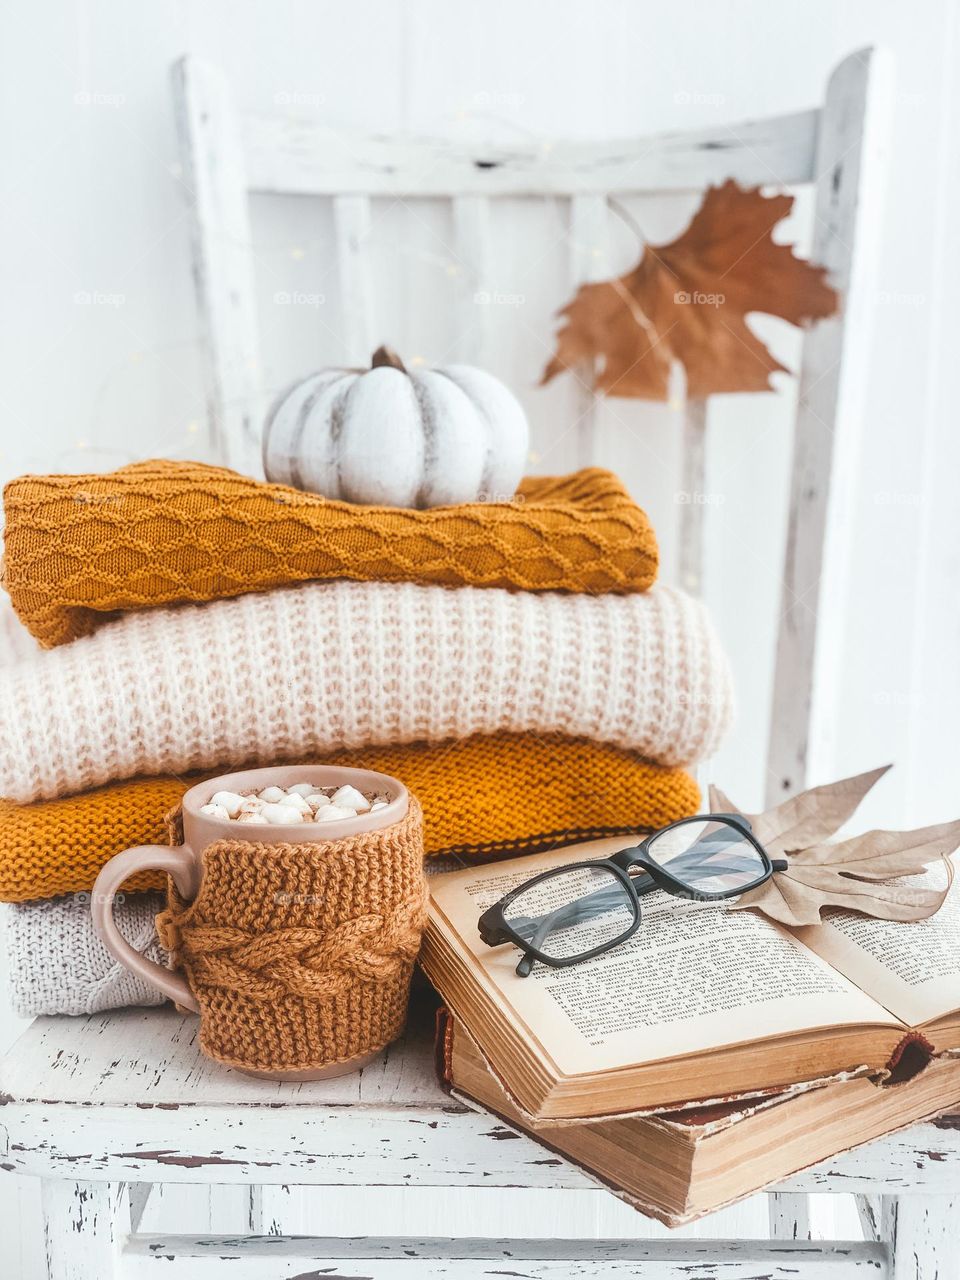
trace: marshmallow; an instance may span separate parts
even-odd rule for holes
[[[348,784],[339,788],[332,797],[332,804],[346,808],[350,808],[358,812],[365,811],[370,808],[370,802],[359,790]]]
[[[282,803],[287,797],[286,792],[281,788],[277,786],[269,786],[259,793],[259,799],[267,803]]]
[[[300,823],[303,816],[298,808],[291,804],[275,803],[269,802],[264,804],[261,813],[261,819],[269,823],[290,825]]]
[[[200,811],[208,816],[230,821],[295,825],[312,821],[344,821],[363,813],[384,808],[390,802],[384,794],[365,795],[355,787],[345,785],[335,790],[331,786],[322,791],[314,783],[294,783],[289,787],[269,786],[259,793],[249,792],[242,794],[229,791],[218,791]]]
[[[230,818],[236,817],[244,803],[245,797],[236,793],[228,791],[219,791],[212,796],[210,803],[214,805],[219,805],[224,808]]]
[[[358,813],[353,809],[332,804],[319,808],[315,815],[314,821],[319,822],[336,821],[356,817]]]

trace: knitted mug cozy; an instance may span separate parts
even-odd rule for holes
[[[200,1047],[211,1058],[244,1070],[268,1073],[317,1071],[376,1053],[397,1037],[404,1027],[411,976],[426,919],[427,888],[423,868],[422,815],[413,796],[406,816],[392,826],[322,843],[255,843],[227,837],[208,846],[202,853],[202,884],[195,900],[187,903],[170,883],[167,909],[156,918],[161,944],[172,953],[171,967],[182,969],[201,1009]],[[179,813],[172,815],[173,843],[179,843]]]

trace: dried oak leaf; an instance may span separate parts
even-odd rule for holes
[[[795,926],[818,924],[823,907],[839,907],[887,920],[916,921],[930,917],[942,906],[953,880],[954,868],[949,856],[960,844],[960,820],[903,832],[876,830],[836,843],[825,842],[852,813],[871,786],[887,771],[883,768],[823,787],[813,788],[760,815],[749,815],[755,834],[773,858],[786,856],[789,865],[758,888],[740,896],[731,909],[755,909],[784,924]],[[944,889],[912,888],[901,883],[885,883],[893,878],[921,874],[938,859],[945,863],[947,884]],[[710,804],[714,812],[740,812],[717,787],[710,787]]]
[[[744,189],[731,179],[721,186],[709,188],[687,229],[673,243],[646,247],[638,266],[618,279],[582,286],[560,314],[567,322],[557,335],[555,354],[542,373],[541,386],[562,371],[584,361],[597,362],[595,389],[609,395],[666,401],[671,362],[678,359],[685,368],[687,397],[698,398],[721,392],[771,390],[770,373],[786,370],[746,325],[747,312],[766,312],[799,326],[836,313],[839,295],[825,282],[826,270],[796,257],[791,246],[773,242],[773,228],[791,211],[794,200],[786,195],[764,196],[759,188]]]
[[[892,767],[887,765],[870,771],[802,792],[760,815],[749,815],[754,833],[773,859],[828,839],[852,816],[867,793]],[[713,812],[740,812],[718,788],[710,785],[710,803]]]

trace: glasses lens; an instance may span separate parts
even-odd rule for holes
[[[721,820],[695,820],[670,827],[653,837],[647,847],[648,855],[675,879],[691,889],[704,893],[719,893],[744,890],[762,877],[767,872],[761,854],[738,825]]]
[[[504,910],[505,922],[527,942],[549,958],[564,959],[581,955],[597,947],[608,946],[621,939],[634,923],[636,916],[636,903],[619,878],[607,868],[579,867],[559,871],[522,890]]]

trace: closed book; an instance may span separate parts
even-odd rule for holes
[[[671,1227],[681,1225],[756,1192],[818,1162],[912,1124],[960,1108],[960,1057],[933,1058],[916,1075],[883,1083],[868,1077],[825,1078],[767,1096],[748,1096],[705,1107],[588,1122],[540,1123],[534,1130],[491,1069],[474,1040],[447,1010],[440,1010],[437,1026],[438,1072],[444,1085],[468,1104],[479,1105],[519,1132],[525,1133],[575,1165],[633,1207]]]

